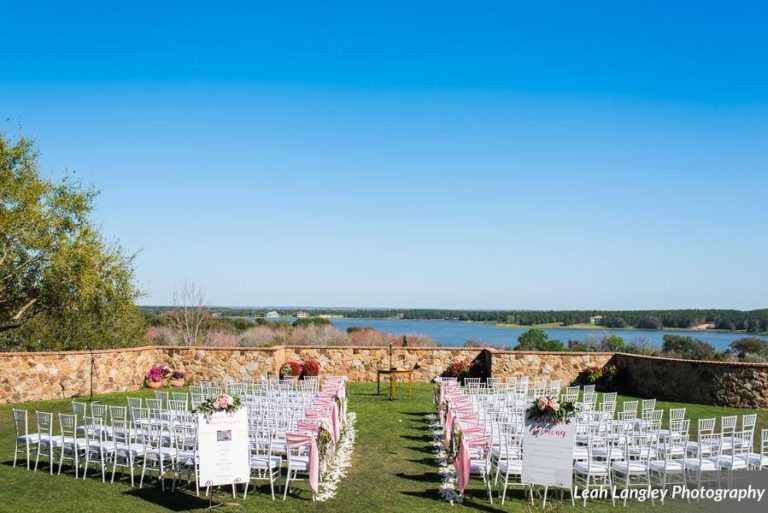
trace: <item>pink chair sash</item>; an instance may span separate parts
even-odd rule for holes
[[[315,433],[319,431],[319,426],[317,423],[307,420],[302,419],[297,421],[297,429],[300,431],[304,431],[311,432]]]
[[[316,493],[319,486],[319,457],[317,445],[314,436],[304,433],[287,433],[286,436],[287,447],[293,449],[305,446],[309,446],[309,481],[311,489]]]
[[[475,438],[463,438],[462,443],[459,449],[458,455],[454,463],[458,476],[458,481],[460,492],[462,495],[470,478],[471,462],[470,448],[483,448],[488,449],[490,445],[490,437],[484,436]]]

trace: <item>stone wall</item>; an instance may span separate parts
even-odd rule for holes
[[[617,367],[628,391],[637,395],[675,401],[737,407],[768,408],[768,364],[697,361],[635,355],[619,353],[614,356],[612,361]]]
[[[611,359],[614,353],[588,352],[583,353],[571,352],[528,352],[491,350],[492,360],[491,376],[496,377],[521,376],[526,375],[533,380],[544,378],[552,380],[560,380],[563,386],[569,385],[575,381],[583,371],[595,366],[604,367]]]
[[[94,393],[100,393],[137,390],[143,385],[143,373],[161,358],[161,350],[152,347],[118,349],[117,350],[95,351],[8,353],[0,353],[0,403],[10,403],[89,395],[92,371]]]
[[[187,371],[192,382],[202,380],[217,381],[229,378],[258,377],[267,373],[276,373],[283,362],[293,359],[317,358],[323,375],[345,375],[354,381],[376,381],[376,370],[389,367],[389,349],[385,347],[328,347],[219,348],[159,346],[86,352],[0,353],[0,404],[89,395],[92,357],[93,391],[99,393],[136,390],[142,386],[144,372],[156,363]],[[413,369],[415,382],[426,382],[443,373],[450,364],[466,358],[478,362],[483,375],[497,377],[527,375],[534,379],[544,378],[559,379],[565,385],[570,384],[586,369],[611,363],[618,367],[629,391],[639,395],[679,401],[746,407],[768,407],[768,364],[749,364],[691,361],[606,353],[533,352],[486,350],[475,348],[393,348],[392,364],[398,368]]]

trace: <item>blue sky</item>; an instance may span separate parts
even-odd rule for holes
[[[367,2],[177,3],[17,3],[2,6],[7,23],[0,35],[4,58],[0,69],[0,114],[5,132],[22,131],[38,139],[44,170],[55,175],[67,167],[100,189],[97,214],[106,235],[137,254],[137,276],[150,304],[168,303],[174,286],[186,276],[202,285],[211,304],[495,308],[567,308],[766,307],[768,242],[768,8],[765,3],[653,2],[418,2]]]

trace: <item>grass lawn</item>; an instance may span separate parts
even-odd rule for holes
[[[530,511],[521,494],[513,492],[504,507],[489,504],[483,487],[476,482],[468,489],[465,504],[452,506],[438,499],[439,477],[430,444],[431,437],[424,419],[425,414],[433,412],[431,385],[414,385],[414,399],[401,398],[391,402],[375,393],[375,384],[353,383],[350,387],[350,409],[357,413],[357,439],[352,466],[348,476],[341,481],[339,492],[335,498],[323,503],[312,503],[305,482],[297,485],[304,491],[285,500],[271,501],[265,485],[246,499],[234,501],[223,491],[216,493],[215,500],[226,504],[218,511],[288,512],[301,511],[362,513],[377,511],[412,513],[440,511]],[[131,488],[126,479],[106,484],[95,476],[76,480],[71,472],[50,476],[45,466],[35,474],[22,467],[11,468],[13,453],[13,428],[10,410],[15,406],[29,409],[32,425],[35,410],[71,412],[70,399],[0,406],[0,505],[0,511],[49,512],[124,512],[201,511],[208,506],[207,498],[194,496],[194,489],[184,488],[176,493],[162,492],[154,479],[142,489]],[[665,408],[686,406],[694,431],[696,418],[748,412],[744,410],[697,405],[659,402],[658,407]],[[96,398],[104,403],[125,404],[126,395],[152,396],[152,391],[102,395]],[[610,502],[589,502],[588,511],[610,511]],[[768,410],[760,410],[757,430],[768,425]],[[650,509],[650,506],[634,504],[629,508],[634,511]]]

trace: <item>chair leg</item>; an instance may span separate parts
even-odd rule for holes
[[[290,468],[287,472],[286,479],[286,481],[284,485],[285,487],[283,496],[283,500],[285,500],[286,499],[289,487],[290,475]]]

